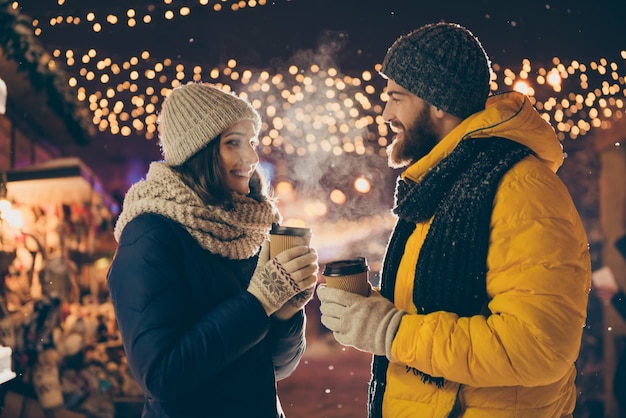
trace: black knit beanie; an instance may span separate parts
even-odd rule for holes
[[[491,72],[491,63],[479,40],[467,29],[457,24],[442,23],[428,24],[397,39],[389,49],[382,64],[381,75],[392,80],[415,95],[449,113],[464,119],[472,114],[484,109],[486,100],[490,90]]]

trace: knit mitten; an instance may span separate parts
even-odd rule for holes
[[[289,320],[291,318],[311,300],[314,293],[314,289],[312,287],[301,292],[294,296],[290,299],[277,311],[272,315],[273,317],[283,321]]]
[[[402,318],[407,313],[398,309],[389,300],[385,298],[377,291],[372,291],[369,297],[363,296],[338,289],[320,286],[316,292],[321,302],[320,310],[322,315],[321,321],[328,329],[332,331],[336,340],[343,345],[355,347],[359,350],[371,353],[391,359],[391,347]]]
[[[290,299],[304,290],[311,289],[315,286],[317,279],[317,253],[305,246],[298,246],[281,253],[266,263],[259,256],[259,263],[252,277],[247,290],[259,300],[268,316],[280,309]]]

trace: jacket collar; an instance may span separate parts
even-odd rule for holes
[[[557,137],[553,127],[542,118],[532,105],[529,98],[518,92],[514,91],[490,96],[487,101],[485,110],[475,113],[464,120],[435,146],[429,154],[410,166],[401,174],[402,178],[407,178],[417,182],[431,168],[448,155],[457,145],[460,141],[469,138],[487,138],[497,136],[513,140],[528,147],[555,173],[562,164],[563,160],[563,153],[562,146]]]

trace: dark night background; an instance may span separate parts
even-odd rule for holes
[[[98,56],[108,56],[115,62],[121,62],[144,51],[150,51],[151,62],[170,58],[186,65],[221,66],[234,57],[241,68],[283,70],[288,64],[311,61],[334,63],[343,73],[356,74],[381,62],[387,49],[398,36],[427,23],[443,20],[464,25],[478,36],[493,62],[505,67],[519,67],[524,58],[532,59],[533,64],[549,66],[553,56],[565,61],[575,59],[584,62],[601,58],[617,59],[626,38],[625,14],[619,0],[577,1],[558,0],[550,1],[505,2],[496,0],[456,1],[436,1],[390,0],[386,1],[332,0],[276,0],[261,6],[215,12],[209,7],[199,7],[195,1],[173,1],[169,6],[158,2],[109,0],[102,2],[67,0],[61,7],[53,0],[30,0],[20,4],[21,12],[39,20],[43,30],[38,39],[48,51],[73,49],[77,56],[92,48],[98,50]],[[128,138],[98,132],[86,147],[70,144],[65,147],[65,153],[79,155],[100,174],[111,177],[110,171],[99,167],[107,166],[141,173],[150,160],[161,158],[154,141],[146,141],[141,132]],[[96,20],[103,21],[107,14],[119,15],[121,21],[115,25],[104,25],[101,32],[95,33],[84,17],[88,11],[96,12]],[[150,24],[139,23],[133,28],[127,27],[121,19],[131,6],[140,15],[148,12],[154,17]],[[162,17],[166,10],[175,10],[184,5],[192,7],[191,15],[167,20]],[[81,16],[81,24],[44,25],[56,16]],[[95,81],[84,85],[88,91],[97,91],[102,87]],[[70,76],[82,66],[64,68]],[[118,194],[125,192],[123,184],[110,191]],[[159,87],[155,79],[151,85]]]
[[[532,61],[531,79],[537,68],[553,68],[555,56],[562,64],[577,61],[590,66],[605,59],[618,66],[620,91],[611,96],[625,99],[626,14],[623,0],[534,0],[513,2],[497,0],[422,1],[418,0],[275,0],[251,7],[247,0],[236,10],[230,10],[233,1],[210,1],[208,6],[200,6],[198,0],[123,1],[119,0],[27,0],[17,3],[19,12],[33,21],[29,29],[38,28],[34,43],[49,54],[60,51],[55,57],[56,69],[64,80],[74,76],[79,84],[67,91],[72,102],[86,107],[85,101],[76,100],[76,88],[84,89],[86,95],[105,95],[105,91],[128,82],[128,71],[110,75],[110,81],[87,80],[83,72],[102,73],[95,66],[106,58],[120,66],[147,51],[150,56],[131,66],[141,74],[134,82],[141,93],[153,87],[158,97],[176,81],[176,64],[183,64],[185,77],[180,82],[190,81],[193,67],[202,67],[204,77],[212,67],[223,69],[236,59],[236,69],[248,69],[255,73],[285,74],[292,63],[302,69],[314,64],[357,78],[366,70],[375,73],[370,84],[381,92],[385,82],[374,71],[396,38],[423,25],[442,20],[466,26],[480,39],[500,75],[499,88],[504,91],[501,73],[507,68],[519,73],[525,59]],[[370,357],[334,345],[320,327],[314,300],[310,307],[309,327],[313,336],[306,358],[294,376],[280,386],[288,417],[297,418],[305,396],[313,411],[306,417],[350,417],[364,405]],[[90,125],[88,135],[69,138],[60,134],[56,144],[62,156],[78,156],[100,177],[107,192],[120,204],[129,185],[143,177],[150,161],[161,159],[157,140],[142,129],[134,129],[126,136]],[[369,216],[364,221],[330,225],[332,232],[350,234],[350,250],[368,253],[373,265],[382,255],[390,227],[381,220],[391,205],[394,177],[385,169],[387,161],[375,152],[363,156],[343,155],[319,170],[323,172],[323,187],[349,188],[355,172],[364,167],[377,175],[378,186],[367,196],[352,195],[352,204]],[[558,174],[569,188],[586,227],[596,268],[603,266],[601,255],[605,232],[600,224],[599,194],[600,148],[625,139],[624,129],[594,129],[576,139],[565,137],[562,141],[567,157]],[[603,416],[603,308],[592,294],[578,368],[579,397],[576,418]],[[307,164],[318,170],[311,158],[295,158],[276,148],[273,153],[261,156],[278,168],[282,167],[294,183],[308,175]],[[20,116],[44,137],[56,137],[34,106],[19,109]],[[144,71],[169,59],[173,62],[155,79],[143,77]],[[315,238],[323,237],[322,224],[348,213],[337,209],[315,226],[320,228]],[[560,93],[537,91],[538,102],[551,97],[569,97],[567,89]],[[114,97],[129,107],[134,94],[119,90]],[[93,48],[98,58],[83,64],[79,60]],[[127,25],[129,8],[136,12],[137,24],[132,28]],[[578,94],[588,93],[572,80],[568,81]],[[218,81],[230,83],[236,91],[239,84],[223,77]],[[328,254],[346,241],[338,241],[329,246]],[[75,64],[67,63],[67,51],[73,52]],[[25,61],[17,64],[23,71],[31,70]],[[191,9],[186,17],[178,12],[185,6]],[[93,22],[102,23],[102,31],[94,31]],[[107,24],[109,15],[119,19],[116,24]],[[146,14],[152,18],[148,24],[140,20]],[[625,184],[624,178],[615,178],[615,184]],[[165,18],[167,11],[173,11],[174,18]],[[214,11],[215,4],[222,4],[223,10]],[[93,21],[87,20],[90,12],[96,13]],[[94,114],[86,112],[89,125]],[[68,23],[78,17],[81,23]]]

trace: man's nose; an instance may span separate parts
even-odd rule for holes
[[[393,119],[393,115],[389,105],[389,102],[387,102],[383,110],[382,115],[384,122],[389,123]]]

